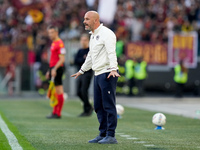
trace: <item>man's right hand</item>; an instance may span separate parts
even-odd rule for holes
[[[49,79],[49,72],[48,70],[45,76],[46,79]]]
[[[72,75],[71,76],[71,77],[75,77],[75,80],[78,76],[83,75],[79,72],[76,73]]]

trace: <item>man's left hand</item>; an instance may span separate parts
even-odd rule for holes
[[[120,77],[120,76],[117,71],[113,70],[114,71],[111,71],[107,78],[110,78],[111,76],[116,77]]]

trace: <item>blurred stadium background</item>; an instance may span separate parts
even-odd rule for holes
[[[175,88],[175,84],[173,80],[174,73],[173,68],[180,60],[184,59],[189,70],[188,81],[185,87],[185,95],[196,96],[200,95],[200,16],[200,0],[105,0],[0,0],[0,95],[23,95],[23,93],[36,92],[42,87],[41,75],[38,69],[46,65],[49,55],[49,49],[51,41],[48,38],[46,30],[47,26],[51,24],[58,26],[60,33],[60,37],[64,40],[67,51],[66,58],[66,69],[64,85],[65,90],[70,96],[74,96],[76,92],[75,87],[75,80],[69,77],[77,70],[73,63],[74,56],[79,48],[79,37],[84,32],[83,19],[85,12],[89,10],[94,10],[98,11],[102,22],[114,31],[117,37],[117,56],[121,63],[119,65],[123,66],[125,59],[142,56],[148,64],[147,70],[148,76],[145,82],[145,87],[147,94],[166,95],[173,95]],[[126,79],[120,87],[126,86]],[[123,90],[120,94],[127,94]],[[92,95],[92,87],[90,91]]]

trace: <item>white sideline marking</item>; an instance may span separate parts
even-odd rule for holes
[[[128,140],[137,140],[140,138],[132,137],[130,135],[126,135],[123,133],[115,133],[122,137],[126,138]],[[148,142],[145,141],[136,141],[133,143],[144,144]],[[147,144],[142,146],[149,147],[153,147],[156,145],[152,144]]]
[[[143,144],[144,143],[148,143],[144,141],[137,141],[133,143],[139,143]]]
[[[132,137],[129,135],[119,135],[122,137]]]
[[[156,145],[152,144],[148,144],[150,145],[145,145],[143,146],[150,147],[154,147]]]
[[[18,142],[18,141],[14,134],[10,131],[8,127],[2,118],[0,114],[0,127],[2,131],[5,135],[8,140],[9,144],[10,145],[12,150],[23,150],[23,149]]]
[[[135,140],[139,139],[140,138],[132,137],[130,137],[126,139],[132,140],[130,139]]]
[[[121,135],[121,134],[125,134],[123,133],[115,133]]]

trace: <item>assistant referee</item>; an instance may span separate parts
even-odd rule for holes
[[[117,61],[116,52],[116,37],[114,33],[109,29],[101,24],[100,24],[98,12],[94,11],[89,11],[84,15],[84,20],[85,30],[90,30],[91,32],[89,48],[90,50],[83,65],[82,65],[80,71],[75,74],[71,76],[76,78],[81,75],[85,72],[92,68],[95,72],[94,83],[94,108],[98,118],[99,124],[100,122],[99,131],[100,131],[99,136],[89,141],[89,143],[110,144],[115,144],[118,142],[115,138],[115,130],[117,126],[116,99],[115,101],[116,91],[116,86],[118,77],[120,76],[117,71],[118,69],[117,65],[118,65]]]
[[[48,119],[56,119],[61,118],[61,113],[64,102],[63,92],[64,93],[62,82],[62,78],[64,71],[65,54],[66,52],[63,41],[59,38],[58,32],[58,28],[55,26],[49,26],[47,29],[49,37],[52,41],[51,48],[50,47],[51,55],[50,60],[49,69],[46,74],[46,78],[49,79],[54,78],[54,82],[56,91],[56,96],[58,100],[58,103],[55,107],[54,105],[53,111],[51,115],[47,116]]]

